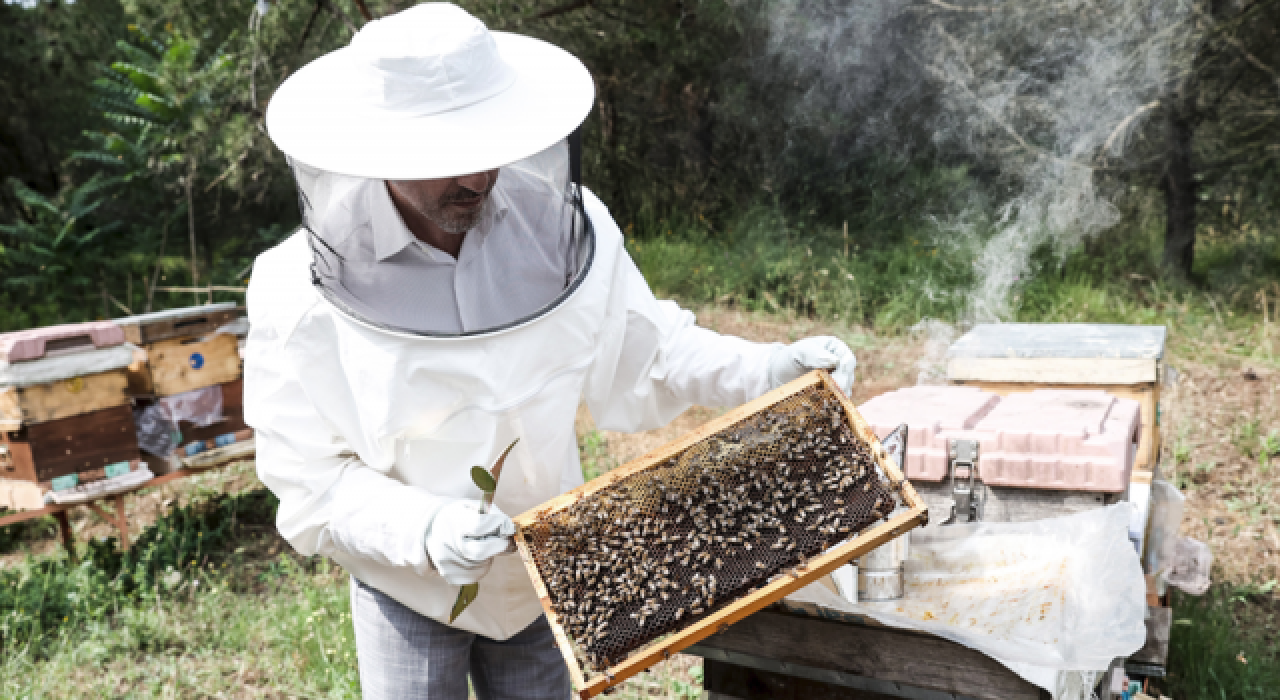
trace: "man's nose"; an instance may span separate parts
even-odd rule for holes
[[[456,181],[458,185],[473,192],[482,193],[486,191],[490,183],[490,173],[486,172],[457,177]]]

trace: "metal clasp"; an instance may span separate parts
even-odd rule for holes
[[[980,444],[978,440],[952,439],[949,445],[951,484],[954,502],[951,517],[946,524],[975,522],[981,520],[985,498],[979,472]]]

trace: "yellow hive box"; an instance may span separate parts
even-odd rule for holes
[[[152,393],[158,396],[168,396],[240,379],[242,371],[236,336],[225,333],[220,333],[202,338],[176,339],[151,344],[146,347],[147,358],[145,365],[136,364],[130,368],[133,375],[131,385],[134,391],[144,388],[140,393]]]

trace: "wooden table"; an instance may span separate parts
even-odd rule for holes
[[[161,475],[127,490],[112,494],[105,495],[83,502],[50,505],[39,509],[18,512],[0,517],[0,527],[26,521],[48,515],[53,516],[59,525],[62,543],[72,559],[76,558],[74,546],[74,535],[67,511],[78,506],[86,506],[95,512],[105,521],[115,526],[119,532],[122,552],[130,548],[129,529],[124,497],[141,489],[162,485],[169,482],[208,472],[209,468],[195,469],[181,468],[166,474]],[[106,510],[100,502],[110,500],[113,510]]]
[[[932,635],[882,626],[868,618],[784,602],[779,606],[761,611],[685,650],[685,653],[704,657],[704,686],[711,700],[809,700],[909,698],[913,700],[1040,700],[1051,697],[1048,692],[1026,681],[995,660],[973,649]]]

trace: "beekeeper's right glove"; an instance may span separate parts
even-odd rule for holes
[[[477,582],[489,571],[492,558],[507,549],[515,532],[514,523],[495,506],[490,506],[488,514],[480,514],[478,501],[458,499],[444,506],[433,518],[426,531],[424,541],[427,552],[436,569],[447,582],[453,585],[464,585]]]

